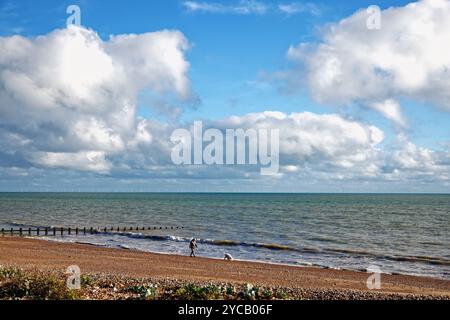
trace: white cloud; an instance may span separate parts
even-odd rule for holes
[[[225,3],[200,1],[185,1],[182,3],[186,10],[190,12],[200,12],[207,13],[226,14],[249,15],[253,14],[262,15],[269,13],[281,13],[287,15],[292,15],[302,13],[308,13],[312,15],[320,15],[322,10],[319,5],[311,2],[296,2],[284,3],[276,5],[268,4],[255,0],[240,0],[238,1]]]
[[[400,105],[397,101],[390,99],[380,103],[374,103],[370,105],[370,107],[379,112],[386,118],[390,120],[400,127],[402,128],[406,128],[408,126],[407,121],[404,116]]]
[[[33,154],[31,160],[35,163],[50,168],[58,168],[73,169],[85,171],[91,171],[101,173],[107,173],[112,167],[111,163],[105,159],[105,152],[86,152],[71,153],[61,153],[45,152]]]
[[[301,78],[302,73],[306,73],[306,81],[313,97],[320,102],[344,105],[358,103],[374,108],[399,125],[405,125],[400,106],[392,101],[407,97],[414,100],[423,101],[433,104],[439,108],[450,111],[450,19],[450,1],[442,0],[425,0],[402,7],[385,9],[381,13],[381,30],[369,30],[366,25],[368,17],[366,10],[361,10],[349,17],[327,28],[320,43],[316,44],[303,43],[289,48],[288,57],[300,65],[300,69],[289,74],[294,78]],[[292,81],[293,85],[298,87],[298,81]],[[301,90],[297,87],[292,90]]]
[[[401,148],[393,152],[391,164],[396,168],[385,177],[388,178],[403,181],[407,179],[414,179],[422,182],[433,181],[450,181],[450,152],[440,151],[434,151],[427,148],[417,146],[407,140]]]
[[[0,151],[20,156],[36,165],[71,168],[83,170],[105,172],[112,168],[107,158],[118,153],[126,152],[128,147],[148,143],[151,134],[146,131],[145,120],[137,117],[136,106],[139,94],[146,90],[162,96],[168,94],[176,96],[180,100],[191,98],[190,82],[188,76],[189,64],[184,55],[190,44],[179,31],[163,31],[151,33],[114,36],[104,42],[94,31],[72,26],[67,29],[57,30],[45,35],[30,39],[18,36],[0,38],[0,125],[2,138],[27,142],[22,144],[2,143],[6,147]],[[90,160],[85,157],[93,152],[98,155]]]
[[[278,6],[278,10],[285,14],[290,15],[292,15],[300,13],[309,13],[313,15],[318,15],[322,12],[318,5],[315,4],[310,2],[290,2],[292,3],[288,3],[280,4]]]
[[[233,117],[211,123],[217,128],[241,128],[246,129],[253,128],[276,129],[280,129],[280,158],[281,164],[289,167],[288,171],[292,171],[290,166],[311,167],[319,171],[332,168],[339,170],[352,168],[357,169],[358,166],[363,166],[372,161],[378,152],[377,147],[384,139],[384,135],[381,130],[373,126],[346,119],[336,114],[330,114],[320,115],[308,112],[287,114],[279,112],[265,112],[245,115],[238,117]]]
[[[255,0],[241,0],[234,3],[228,3],[226,4],[214,2],[183,1],[183,5],[188,11],[195,12],[213,13],[234,14],[244,15],[255,14],[265,14],[269,8],[263,3]]]

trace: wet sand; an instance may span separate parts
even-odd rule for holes
[[[0,237],[0,265],[7,266],[15,266],[27,269],[38,269],[44,271],[64,272],[69,265],[78,265],[83,273],[136,278],[147,278],[167,280],[202,282],[234,283],[238,284],[251,283],[255,285],[301,289],[345,291],[350,290],[355,290],[359,292],[375,292],[383,294],[400,294],[438,296],[450,299],[450,281],[446,280],[402,275],[381,275],[381,290],[368,290],[366,283],[369,274],[364,272],[326,269],[311,267],[302,267],[241,261],[228,261],[206,258],[148,253],[131,250],[106,248],[83,244],[71,244],[16,237]]]

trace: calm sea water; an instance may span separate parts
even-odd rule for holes
[[[185,229],[138,232],[106,233],[84,236],[67,236],[48,239],[60,241],[83,242],[105,246],[136,249],[155,252],[189,254],[188,243],[192,237],[199,239],[199,255],[220,258],[227,252],[237,259],[359,270],[364,270],[372,265],[379,266],[383,272],[421,275],[450,279],[450,195],[388,195],[330,194],[140,194],[50,193],[42,194],[0,193],[0,227],[59,226],[69,227],[152,226],[183,226]]]

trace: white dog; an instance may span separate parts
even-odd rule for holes
[[[224,258],[224,259],[228,261],[232,261],[233,259],[233,258],[229,253],[225,253]]]

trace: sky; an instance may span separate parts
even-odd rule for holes
[[[98,0],[62,1],[0,0],[0,191],[49,192],[59,191],[94,192],[427,192],[450,193],[450,0],[398,1],[277,1],[247,0],[212,1],[154,0],[110,1]],[[202,121],[205,127],[221,130],[266,128],[279,130],[279,172],[271,176],[260,175],[260,165],[175,165],[171,158],[174,144],[170,136],[176,128],[191,130],[195,121]],[[80,7],[81,26],[67,26],[67,19],[73,14],[65,12],[71,4]]]

